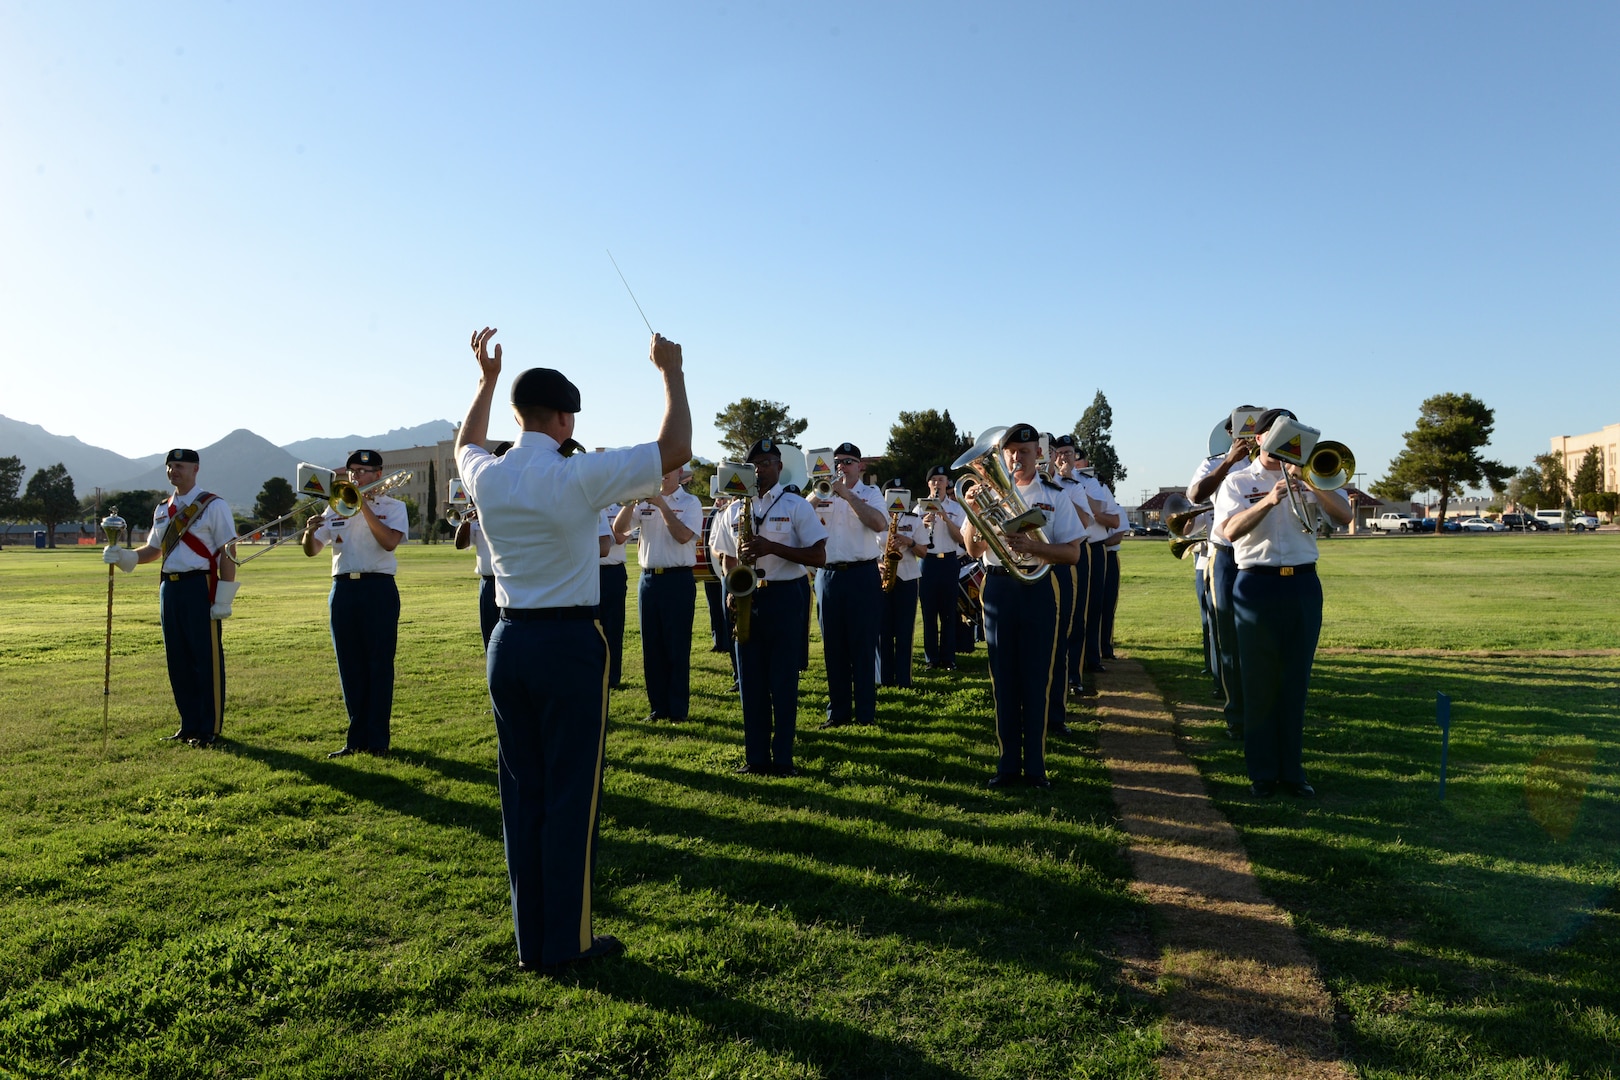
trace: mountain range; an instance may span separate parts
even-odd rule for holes
[[[235,430],[210,446],[196,448],[202,461],[199,483],[224,497],[239,512],[249,512],[266,480],[278,475],[294,483],[298,462],[305,461],[329,468],[341,467],[351,449],[364,448],[386,451],[433,444],[453,436],[456,427],[447,420],[435,420],[414,427],[394,429],[383,434],[307,439],[278,447],[247,429]],[[56,435],[39,426],[0,416],[0,457],[17,455],[24,464],[24,484],[37,470],[60,463],[65,466],[81,498],[99,488],[106,492],[149,489],[163,491],[169,490],[164,470],[164,452],[134,459],[85,443],[76,437]]]

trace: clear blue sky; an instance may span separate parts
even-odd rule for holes
[[[968,431],[1020,421],[1067,431],[1100,387],[1112,403],[1125,500],[1189,477],[1214,422],[1237,403],[1282,404],[1355,450],[1367,484],[1382,474],[1428,394],[1469,391],[1496,409],[1494,456],[1521,467],[1554,436],[1620,421],[1620,167],[1620,5],[1597,3],[528,4],[78,3],[9,0],[0,9],[0,413],[134,456],[250,428],[276,443],[460,418],[474,385],[470,331],[498,325],[509,367],[559,366],[582,387],[581,441],[617,445],[652,437],[661,401],[643,326],[604,252],[611,247],[656,328],[684,344],[700,455],[718,454],[712,415],[743,395],[782,401],[811,422],[806,443],[881,450],[898,411],[942,408]]]

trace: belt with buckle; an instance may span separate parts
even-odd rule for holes
[[[683,571],[691,572],[693,567],[679,566],[677,567],[644,567],[642,572],[653,574],[675,573]]]
[[[543,621],[596,619],[598,615],[598,606],[568,606],[566,607],[532,608],[528,609],[512,608],[501,608],[501,617],[509,621]]]
[[[340,580],[345,579],[352,580],[356,580],[364,578],[390,578],[395,575],[383,572],[347,572],[334,575],[334,580]]]
[[[926,557],[932,559],[944,559],[956,557],[957,552],[937,552],[939,553],[929,552]]]
[[[1316,571],[1316,563],[1308,563],[1291,566],[1257,566],[1240,568],[1243,572],[1256,573],[1272,576],[1289,577],[1299,575],[1314,575]]]
[[[163,580],[174,582],[193,577],[207,574],[206,570],[199,569],[197,570],[178,572],[165,572],[162,576]]]
[[[871,559],[857,560],[825,564],[824,569],[834,571],[843,570],[863,566],[875,564],[876,558]]]

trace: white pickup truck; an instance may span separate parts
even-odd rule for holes
[[[1371,522],[1372,527],[1379,531],[1390,531],[1409,532],[1417,528],[1411,515],[1394,512],[1388,512],[1380,515]]]

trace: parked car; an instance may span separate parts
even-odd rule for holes
[[[1461,529],[1461,524],[1459,520],[1454,518],[1447,518],[1438,526],[1444,531],[1450,533],[1458,533]]]
[[[1436,518],[1414,518],[1411,524],[1414,531],[1432,533],[1436,531]]]
[[[1129,527],[1130,534],[1135,537],[1143,537],[1149,535],[1149,529],[1145,526],[1132,523]]]
[[[1532,516],[1515,513],[1506,513],[1502,515],[1501,521],[1509,531],[1543,531],[1547,529],[1546,525]]]
[[[1147,534],[1150,536],[1165,537],[1169,536],[1168,528],[1162,524],[1154,523],[1147,526]]]
[[[1600,524],[1595,516],[1583,512],[1577,512],[1572,519],[1571,527],[1576,531],[1596,530]]]
[[[1502,532],[1509,531],[1508,526],[1499,521],[1494,521],[1481,518],[1471,518],[1460,522],[1461,531],[1472,532]]]
[[[1397,531],[1402,532],[1412,531],[1415,527],[1411,515],[1393,512],[1387,512],[1380,515],[1370,523],[1376,531],[1387,532]]]

